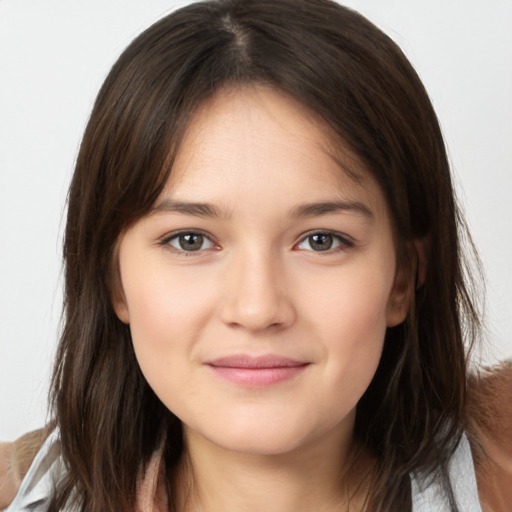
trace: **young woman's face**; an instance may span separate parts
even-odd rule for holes
[[[226,449],[260,454],[281,453],[328,438],[339,440],[351,435],[356,405],[372,379],[380,358],[386,328],[404,320],[406,288],[396,276],[396,260],[390,219],[385,199],[376,182],[355,158],[343,163],[329,152],[325,130],[312,120],[311,113],[292,99],[261,86],[221,92],[201,106],[192,119],[166,189],[155,204],[152,212],[132,226],[119,241],[119,260],[123,297],[114,304],[120,320],[130,324],[136,355],[145,378],[164,404],[183,421],[185,432]]]

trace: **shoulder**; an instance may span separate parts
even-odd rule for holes
[[[512,360],[494,368],[480,371],[469,376],[468,383],[468,418],[467,433],[471,444],[471,448],[474,461],[479,495],[484,512],[510,512],[510,503],[512,503]]]
[[[26,434],[12,442],[0,442],[0,510],[5,509],[13,500],[17,493],[21,483],[27,473],[33,461],[44,442],[53,430],[53,426],[49,426]]]

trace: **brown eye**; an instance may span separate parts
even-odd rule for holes
[[[313,250],[318,251],[323,251],[328,250],[332,247],[333,243],[333,236],[329,234],[315,234],[308,237],[310,246]]]
[[[205,250],[213,247],[214,245],[212,241],[201,233],[188,232],[186,233],[182,233],[173,237],[168,240],[168,244],[179,251],[190,252],[196,252],[201,250]]]
[[[318,232],[306,236],[297,246],[299,249],[317,252],[323,252],[335,249],[341,249],[353,246],[353,243],[342,236],[334,233],[324,232]]]

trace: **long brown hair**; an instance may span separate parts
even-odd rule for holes
[[[392,511],[410,509],[410,474],[439,472],[451,496],[446,463],[459,440],[465,421],[466,360],[463,336],[470,346],[478,330],[479,318],[466,283],[459,232],[464,226],[455,202],[445,148],[437,118],[421,81],[397,45],[361,15],[330,0],[214,0],[193,4],[166,16],[136,38],[114,65],[97,98],[82,141],[70,190],[64,247],[65,269],[65,321],[53,376],[52,405],[60,431],[67,473],[54,492],[51,510],[60,510],[72,500],[81,511],[133,510],[138,475],[164,435],[168,436],[164,455],[169,482],[183,449],[180,422],[158,399],[142,375],[135,358],[128,327],[116,318],[111,300],[118,287],[115,245],[124,229],[148,212],[167,180],[189,117],[199,104],[222,87],[263,83],[297,99],[330,127],[336,137],[354,151],[378,181],[389,203],[396,236],[398,262],[414,281],[417,258],[415,243],[421,242],[427,267],[425,279],[418,282],[406,322],[387,331],[382,359],[372,383],[358,404],[354,434],[378,460],[369,498],[369,510]]]

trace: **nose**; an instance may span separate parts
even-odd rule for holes
[[[254,332],[272,328],[282,328],[290,326],[295,320],[296,313],[291,294],[291,290],[287,287],[283,266],[279,263],[278,258],[273,257],[269,252],[260,251],[249,255],[240,255],[235,261],[231,261],[229,270],[225,278],[223,299],[221,305],[221,315],[223,322],[230,326],[241,327]]]

